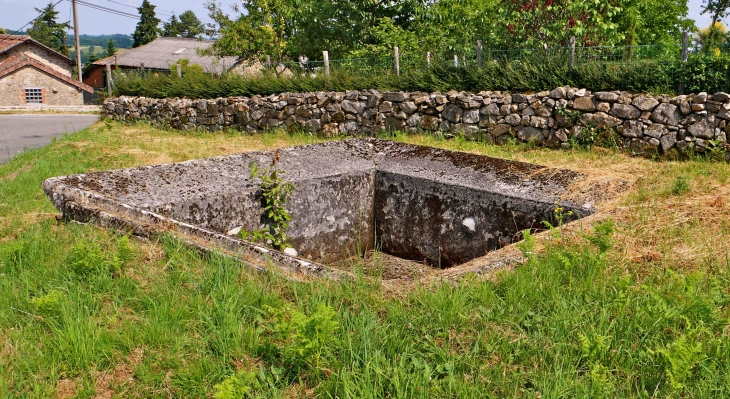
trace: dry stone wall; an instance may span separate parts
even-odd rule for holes
[[[155,99],[139,97],[120,97],[107,100],[102,111],[105,116],[122,121],[146,120],[186,130],[203,129],[214,131],[229,127],[255,133],[269,129],[297,129],[325,135],[370,136],[386,130],[441,132],[447,136],[461,134],[467,138],[503,144],[513,141],[529,142],[552,147],[564,147],[599,136],[611,138],[620,146],[636,154],[668,154],[675,150],[720,153],[730,160],[727,135],[730,130],[730,95],[722,92],[713,94],[702,93],[678,96],[635,94],[620,91],[596,92],[568,87],[560,87],[550,91],[528,94],[493,91],[474,93],[453,91],[445,93],[356,91],[340,92],[288,93],[266,96],[219,98],[210,100],[173,99]]]

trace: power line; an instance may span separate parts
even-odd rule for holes
[[[42,11],[38,16],[27,23],[20,28],[14,31],[8,33],[9,36],[1,40],[0,41],[0,42],[8,40],[10,40],[10,35],[16,34],[23,30],[26,27],[31,24],[44,15]],[[61,2],[64,0],[59,0],[50,7],[53,8]]]
[[[116,15],[134,19],[139,20],[140,18],[139,14],[134,14],[119,10],[91,3],[81,0],[76,0],[78,4],[84,5],[84,6],[101,11],[110,13]],[[163,25],[166,23],[160,19],[160,23],[157,25]],[[116,1],[108,0],[115,3],[122,4]],[[66,0],[70,2],[73,0]],[[210,21],[204,21],[207,23]],[[132,7],[132,6],[126,5]]]
[[[176,16],[180,16],[177,14],[173,11],[165,10],[158,9],[157,6],[155,12],[166,17]],[[135,9],[139,9],[140,6],[136,6],[132,5],[122,2],[114,0],[106,0],[106,1]],[[212,21],[203,19],[200,19],[201,22],[208,23],[212,23]]]
[[[134,19],[140,19],[139,15],[126,12],[106,7],[86,2],[82,0],[76,0],[77,4],[83,5],[90,8],[106,12],[120,16],[122,16]],[[74,0],[66,0],[71,2]]]
[[[106,1],[124,6],[136,9],[139,9],[140,6],[136,6],[117,1],[113,0],[108,0]],[[170,16],[175,15],[175,13],[171,11],[163,10],[159,9],[155,11],[157,12],[155,13],[162,14],[168,14],[164,16]]]
[[[16,30],[14,30],[12,34],[16,34],[21,31],[27,26],[31,24],[43,16],[43,12],[41,12],[38,16],[27,23],[20,28]],[[64,0],[59,0],[51,6],[53,8],[61,2]]]

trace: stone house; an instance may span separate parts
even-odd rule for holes
[[[76,80],[72,76],[74,62],[68,57],[36,41],[29,36],[23,35],[13,35],[1,34],[0,39],[0,106],[13,106],[39,104],[52,105],[84,105],[83,92],[93,93],[93,88]]]

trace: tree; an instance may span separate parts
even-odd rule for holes
[[[706,28],[699,30],[698,35],[701,46],[701,51],[706,54],[715,55],[719,55],[722,48],[727,44],[727,29],[723,23],[719,21],[713,23]]]
[[[579,46],[613,45],[620,43],[624,36],[618,29],[618,25],[614,20],[620,11],[621,0],[593,0],[589,1],[577,0],[512,0],[504,2],[501,11],[501,19],[508,34],[508,45],[523,47],[543,47],[566,46],[571,36],[575,36]]]
[[[730,9],[730,0],[703,0],[704,8],[702,14],[710,13],[712,20],[711,27],[717,22],[729,15],[728,9]]]
[[[3,28],[0,28],[0,34],[7,34],[7,30]]]
[[[114,55],[117,53],[117,49],[112,39],[109,39],[106,49],[106,57],[109,57]]]
[[[694,22],[687,18],[688,9],[687,0],[623,0],[616,20],[619,26],[619,30],[624,33],[623,43],[629,45],[677,44],[683,31],[695,30]]]
[[[154,9],[157,7],[153,5],[147,0],[143,0],[142,4],[138,9],[140,15],[140,19],[136,27],[133,37],[134,42],[132,46],[134,48],[144,45],[156,39],[161,32],[158,26],[161,20],[157,18]]]
[[[83,72],[86,72],[93,64],[95,62],[99,60],[99,57],[94,53],[90,53],[87,60],[84,65],[83,70]]]
[[[27,33],[34,39],[51,48],[64,54],[67,54],[67,50],[64,44],[64,39],[66,36],[66,29],[70,28],[69,23],[58,23],[57,19],[58,13],[55,9],[53,3],[49,3],[45,8],[41,9],[35,8],[41,14],[33,23],[32,27],[28,29]]]
[[[209,0],[206,6],[217,28],[207,33],[220,38],[213,47],[213,53],[220,55],[237,55],[246,58],[250,55],[270,54],[279,59],[294,58],[301,54],[318,57],[324,49],[329,51],[331,57],[347,57],[368,48],[380,48],[386,45],[381,40],[385,37],[395,38],[399,31],[409,36],[419,33],[414,30],[416,13],[432,0],[405,0],[397,1],[373,0],[241,0],[241,4],[232,6],[232,16],[225,12],[215,0]]]
[[[170,18],[168,22],[164,23],[162,36],[167,37],[177,37],[179,33],[180,22],[174,13]]]
[[[287,47],[292,28],[291,17],[294,9],[292,0],[241,0],[242,8],[246,10],[244,14],[238,5],[233,5],[232,10],[239,15],[233,19],[221,9],[220,5],[212,1],[206,3],[211,18],[218,26],[217,32],[219,39],[214,42],[207,52],[217,56],[237,56],[243,59],[251,59],[266,54],[273,54],[279,62],[283,60],[287,54]]]
[[[331,57],[352,57],[354,52],[369,47],[385,47],[381,40],[385,31],[414,33],[420,36],[420,32],[415,29],[417,14],[427,5],[438,1],[426,0],[406,0],[396,1],[374,0],[296,0],[292,16],[292,35],[288,49],[294,54],[320,55],[322,50],[328,50]]]
[[[443,51],[458,53],[474,51],[477,40],[482,40],[484,45],[493,48],[500,48],[505,40],[504,31],[496,24],[492,22],[499,18],[498,10],[501,0],[439,0],[424,8],[416,14],[415,28],[411,29],[424,39],[420,49],[435,52]]]
[[[179,19],[173,14],[168,22],[165,23],[163,29],[163,36],[171,37],[195,38],[200,36],[204,33],[205,29],[203,24],[191,10],[181,13]]]

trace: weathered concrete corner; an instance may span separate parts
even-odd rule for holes
[[[288,232],[299,259],[243,241],[230,232],[259,229],[266,223],[258,181],[250,179],[249,162],[266,168],[275,152],[262,151],[169,164],[51,178],[42,183],[46,194],[66,218],[103,225],[132,227],[137,235],[150,235],[163,230],[173,231],[190,241],[237,251],[240,257],[259,268],[265,268],[268,259],[289,270],[319,275],[330,273],[324,265],[377,247],[389,254],[442,267],[448,267],[471,260],[519,239],[521,229],[542,229],[541,221],[553,221],[556,207],[573,212],[565,221],[593,213],[593,208],[570,201],[569,187],[584,177],[576,172],[469,154],[374,139],[352,139],[327,143],[281,149],[277,166],[295,187],[288,200],[287,209],[292,217]]]

